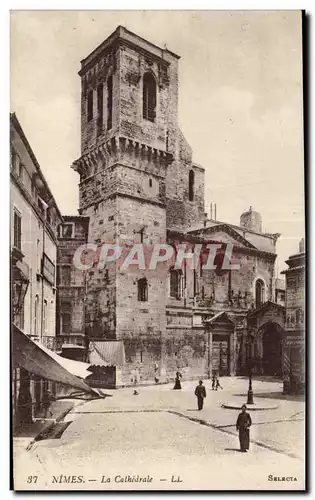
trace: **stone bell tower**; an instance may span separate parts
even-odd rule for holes
[[[73,163],[73,168],[80,174],[79,195],[79,213],[90,217],[88,243],[113,243],[121,245],[124,250],[135,243],[143,243],[145,248],[157,243],[166,243],[167,212],[166,188],[167,170],[174,160],[178,141],[177,118],[178,84],[178,56],[169,51],[159,48],[120,26],[106,40],[81,62],[81,157]],[[124,271],[118,262],[107,264],[103,270],[96,267],[87,272],[86,332],[91,339],[118,339],[124,341],[127,363],[122,373],[120,383],[131,383],[135,369],[143,380],[152,380],[163,365],[162,347],[166,324],[166,311],[167,271],[166,267],[157,271],[130,266]]]

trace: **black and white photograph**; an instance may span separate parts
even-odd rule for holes
[[[10,365],[12,468],[12,491],[193,491],[306,491],[305,364],[306,285],[304,97],[305,88],[304,11],[297,10],[10,10],[10,209]]]

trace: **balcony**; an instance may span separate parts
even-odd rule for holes
[[[39,336],[29,335],[29,338],[35,342],[39,342],[45,347],[59,354],[62,350],[62,342],[60,338],[59,337],[51,336],[45,336],[41,337]]]
[[[62,350],[69,349],[86,349],[87,347],[87,337],[83,334],[62,334],[57,337],[60,342],[61,342]]]

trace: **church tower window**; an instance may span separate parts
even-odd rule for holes
[[[195,175],[193,170],[190,170],[189,173],[189,201],[193,201],[194,199],[194,179]]]
[[[97,88],[97,135],[100,135],[102,131],[103,123],[103,84],[99,84]]]
[[[138,301],[144,302],[148,301],[148,285],[146,277],[138,280]]]
[[[112,118],[113,98],[113,79],[110,75],[107,81],[107,130],[110,130],[112,127]]]
[[[255,288],[255,296],[256,308],[260,306],[264,303],[265,299],[264,301],[265,288],[264,283],[261,279],[259,279],[256,281]]]
[[[91,90],[88,92],[87,99],[87,120],[90,121],[93,119],[93,90]]]
[[[155,120],[156,114],[156,83],[154,78],[152,74],[146,73],[143,78],[143,118],[152,122],[156,121]]]
[[[178,269],[171,269],[170,272],[170,296],[175,299],[180,300],[183,296],[183,275],[182,270]]]

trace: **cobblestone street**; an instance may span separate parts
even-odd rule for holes
[[[221,392],[211,391],[209,380],[205,383],[208,393],[204,410],[196,412],[196,403],[193,391],[195,382],[184,382],[182,391],[173,391],[170,385],[138,388],[139,396],[133,396],[133,389],[129,388],[112,391],[106,391],[111,397],[78,405],[65,419],[71,423],[59,439],[47,439],[36,442],[28,453],[17,446],[15,450],[15,466],[19,473],[16,477],[15,489],[48,489],[96,489],[100,490],[121,489],[285,489],[304,489],[303,443],[304,423],[304,403],[300,401],[289,401],[281,398],[280,392],[281,384],[277,382],[256,382],[255,387],[257,394],[269,393],[270,399],[278,405],[278,409],[252,412],[251,448],[248,454],[239,453],[238,435],[235,429],[235,422],[238,411],[220,408],[223,401],[240,398],[246,400],[241,391],[246,391],[246,379],[229,379],[221,379],[224,388]],[[132,477],[152,478],[152,482],[121,482],[128,474]],[[296,478],[295,481],[270,480],[271,475],[278,478]],[[38,476],[36,484],[27,483],[28,476]],[[63,476],[74,476],[70,485]]]

